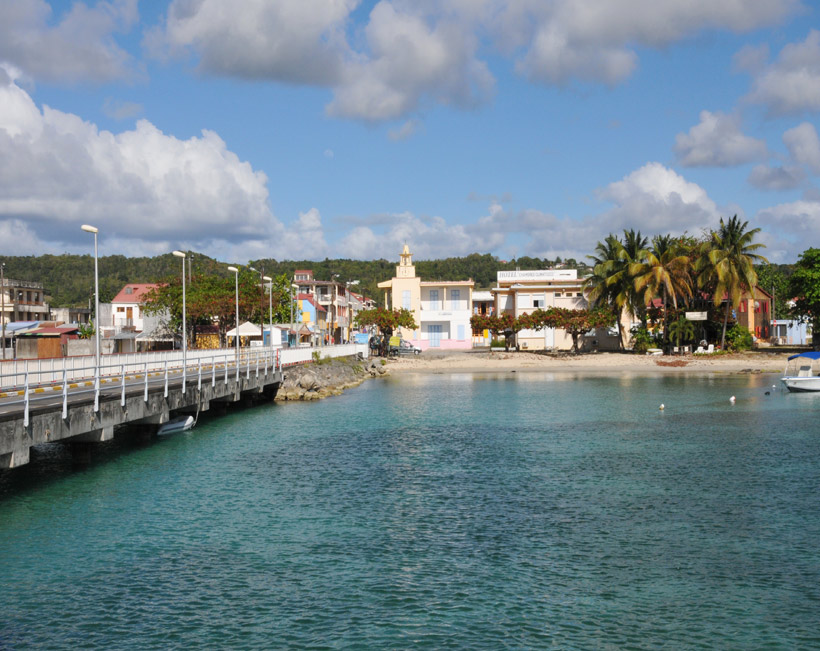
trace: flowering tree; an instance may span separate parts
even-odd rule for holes
[[[358,313],[355,320],[356,326],[364,326],[373,325],[377,327],[382,335],[381,348],[381,355],[386,356],[388,351],[389,341],[396,329],[403,327],[414,330],[418,328],[412,314],[409,310],[405,309],[388,310],[381,307],[365,310]]]

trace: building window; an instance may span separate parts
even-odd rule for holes
[[[126,287],[125,292],[127,295],[133,294],[133,288],[131,287]]]
[[[536,295],[533,300],[533,307],[535,308],[539,308],[543,309],[545,306],[545,299],[543,295]]]
[[[460,290],[456,289],[452,289],[450,293],[451,305],[451,310],[460,310]]]
[[[411,290],[402,290],[402,307],[407,310],[411,309]]]
[[[465,332],[465,326],[463,325],[458,325],[457,328],[457,336],[458,340],[462,341],[466,339]]]
[[[438,290],[430,290],[429,295],[430,309],[435,310],[440,309],[439,300],[439,294]]]

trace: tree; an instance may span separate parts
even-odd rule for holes
[[[640,316],[643,321],[646,313],[634,285],[634,280],[630,272],[630,266],[643,258],[648,241],[640,232],[632,230],[624,231],[623,243],[611,233],[604,242],[597,243],[595,256],[587,256],[594,261],[593,272],[584,283],[587,298],[593,306],[609,306],[614,310],[619,336],[619,349],[623,348],[625,338],[621,315],[624,310],[632,317]]]
[[[578,340],[581,335],[594,329],[602,327],[610,327],[615,324],[616,318],[614,313],[609,308],[603,307],[588,309],[551,308],[547,310],[549,327],[555,327],[563,329],[573,338],[573,352],[578,353]]]
[[[793,313],[799,317],[810,322],[812,331],[813,350],[820,350],[820,248],[809,248],[800,255],[788,285],[789,291],[795,303]]]
[[[748,222],[741,222],[736,215],[725,222],[721,217],[719,228],[711,232],[709,240],[703,244],[700,257],[696,267],[699,272],[698,285],[712,289],[714,303],[719,306],[726,296],[726,303],[721,340],[721,348],[725,347],[726,333],[730,309],[737,309],[744,291],[753,291],[758,281],[754,263],[768,263],[765,257],[755,252],[766,245],[753,242],[755,236],[760,232],[760,228],[747,230]]]
[[[395,330],[401,327],[413,330],[418,328],[411,312],[405,308],[390,310],[380,307],[362,311],[356,316],[355,323],[359,326],[375,325],[379,330],[382,336],[381,347],[381,355],[386,356],[388,351],[389,341]]]
[[[675,346],[679,348],[682,342],[687,342],[694,339],[695,333],[694,324],[683,316],[680,316],[677,321],[672,322],[669,327],[669,334]]]
[[[186,290],[186,308],[189,328],[193,329],[194,324],[208,324],[215,323],[218,327],[220,346],[226,346],[227,331],[236,326],[236,280],[232,273],[230,277],[211,275],[195,275]],[[145,295],[144,310],[146,314],[167,314],[167,326],[173,331],[177,331],[181,328],[182,312],[182,298],[181,277],[172,276]],[[259,278],[256,273],[243,269],[239,275],[239,322],[249,321],[258,322],[261,314],[258,282]],[[192,335],[190,339],[194,346],[195,339]]]
[[[671,296],[673,306],[677,309],[678,297],[687,298],[692,296],[692,281],[690,273],[690,260],[674,238],[668,235],[654,237],[651,249],[645,250],[642,261],[633,263],[629,266],[630,273],[634,278],[635,291],[643,293],[643,303],[648,306],[656,296],[662,298],[664,343],[669,340],[668,321],[668,302]]]

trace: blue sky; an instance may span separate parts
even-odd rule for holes
[[[101,254],[153,255],[184,247],[230,262],[252,259],[395,258],[406,241],[419,259],[489,252],[500,256],[585,257],[606,234],[634,227],[647,234],[699,234],[735,213],[759,228],[770,261],[793,262],[804,248],[820,245],[820,137],[820,20],[814,3],[791,0],[618,0],[368,0],[172,0],[88,2],[0,0],[0,255],[89,252],[89,237],[78,228],[85,222],[99,226]]]

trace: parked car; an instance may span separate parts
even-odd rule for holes
[[[412,343],[395,336],[390,338],[389,355],[418,355],[422,352],[421,349],[415,346]]]

